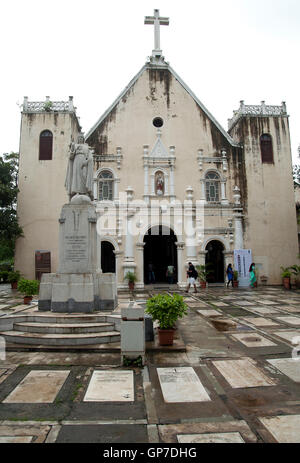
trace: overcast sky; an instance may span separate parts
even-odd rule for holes
[[[293,162],[300,162],[297,157],[297,148],[300,142],[299,61],[300,39],[300,0],[152,0],[50,0],[8,0],[1,5],[0,41],[1,45],[1,121],[0,154],[19,150],[20,107],[26,94],[30,101],[43,101],[48,94],[52,101],[66,100],[72,94],[84,133],[89,130],[141,68],[154,47],[154,26],[144,25],[144,16],[153,14],[154,8],[160,9],[160,15],[170,17],[170,26],[161,26],[161,45],[165,58],[223,127],[227,130],[227,119],[231,117],[233,109],[238,109],[240,100],[244,100],[246,104],[259,104],[263,100],[270,105],[279,105],[286,100],[290,122]]]

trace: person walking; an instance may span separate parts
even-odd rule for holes
[[[175,268],[174,266],[170,264],[167,268],[167,272],[166,273],[167,279],[169,284],[173,284],[174,278]]]
[[[148,276],[149,284],[154,284],[155,282],[155,277],[154,268],[152,263],[149,263],[148,268]]]
[[[228,278],[227,287],[228,288],[230,284],[230,282],[233,288],[233,275],[234,275],[233,273],[232,264],[229,264],[226,271],[227,277]]]
[[[252,263],[249,269],[250,277],[250,285],[252,288],[257,287],[257,281],[255,271],[255,263]]]
[[[196,280],[198,276],[198,274],[194,266],[190,261],[188,264],[189,266],[187,271],[188,285],[186,291],[188,294],[191,285],[195,286],[194,287],[194,293],[197,293],[196,282]]]

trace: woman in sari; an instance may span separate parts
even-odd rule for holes
[[[255,272],[255,265],[256,264],[252,263],[249,269],[250,277],[250,285],[252,288],[257,287],[257,282]]]

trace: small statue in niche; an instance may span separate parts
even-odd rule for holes
[[[157,172],[155,177],[156,195],[162,196],[163,195],[164,195],[165,188],[164,181],[164,175],[161,171]]]

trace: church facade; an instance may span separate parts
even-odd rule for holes
[[[195,264],[209,264],[211,272],[207,280],[212,283],[224,283],[227,264],[234,263],[234,250],[250,250],[260,276],[266,276],[269,284],[281,284],[280,267],[296,264],[298,249],[297,228],[293,187],[290,139],[288,117],[285,102],[280,106],[268,106],[263,102],[257,106],[246,105],[242,101],[229,122],[228,132],[224,130],[163,57],[156,34],[155,48],[148,61],[108,109],[85,135],[85,141],[92,151],[94,162],[93,194],[98,218],[97,262],[101,271],[117,273],[118,288],[127,287],[124,277],[129,270],[137,274],[137,288],[143,288],[149,281],[149,270],[153,269],[156,283],[164,283],[167,279],[167,266],[175,266],[175,282],[182,287],[186,284],[186,270],[188,262]],[[34,278],[45,272],[55,272],[58,264],[58,219],[62,205],[68,201],[65,183],[70,142],[76,140],[82,132],[71,97],[66,102],[53,102],[47,97],[45,102],[31,102],[24,98],[21,124],[18,211],[19,221],[24,231],[24,237],[17,239],[15,265],[26,277]]]

